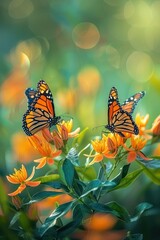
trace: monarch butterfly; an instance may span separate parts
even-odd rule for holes
[[[108,102],[108,124],[104,127],[106,128],[110,131],[114,133],[118,133],[120,136],[125,137],[123,133],[121,132],[125,132],[137,135],[139,134],[139,130],[137,125],[136,124],[133,120],[131,115],[133,112],[138,102],[145,94],[145,92],[144,91],[137,93],[129,98],[125,100],[125,101],[121,106],[119,102],[117,89],[114,87],[112,87],[110,91]]]
[[[33,135],[44,128],[49,128],[52,126],[57,124],[60,120],[60,116],[56,116],[54,106],[52,94],[47,84],[44,80],[40,80],[37,85],[37,91],[32,88],[28,88],[25,93],[28,99],[28,109],[24,115],[23,116],[23,123],[22,127],[25,133],[29,136]]]

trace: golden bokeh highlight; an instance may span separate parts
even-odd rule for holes
[[[77,77],[78,83],[79,88],[81,92],[87,95],[93,94],[97,92],[100,86],[101,78],[100,72],[99,72],[97,68],[90,66],[89,66],[80,70]]]
[[[9,5],[8,8],[8,12],[11,17],[15,19],[22,19],[27,17],[33,12],[34,8],[33,4],[31,0],[12,0]]]
[[[85,49],[90,49],[96,46],[99,41],[100,37],[100,34],[98,29],[95,24],[88,22],[84,22],[77,24],[74,28],[72,32],[72,37],[74,44],[80,48]]]
[[[154,64],[151,57],[147,54],[143,52],[137,51],[135,51],[129,56],[126,62],[126,68],[128,73],[131,77],[132,78],[139,82],[147,82],[150,78],[153,73],[154,69]]]
[[[16,51],[17,53],[22,52],[27,56],[28,56],[29,60],[32,61],[33,61],[38,58],[41,54],[42,50],[41,51],[41,46],[38,40],[34,39],[28,39],[30,40],[23,41],[18,44],[16,48]]]

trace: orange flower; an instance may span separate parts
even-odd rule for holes
[[[28,139],[25,134],[21,132],[18,132],[13,135],[12,136],[12,144],[13,154],[15,159],[22,163],[26,163],[31,162],[33,158],[37,156],[38,152],[33,148],[28,140]]]
[[[10,196],[15,196],[21,193],[26,187],[27,186],[35,187],[39,185],[42,182],[38,181],[30,181],[33,177],[35,173],[35,168],[34,166],[31,174],[28,178],[28,175],[26,169],[22,163],[22,165],[21,169],[17,170],[18,169],[14,169],[14,171],[15,173],[11,175],[7,176],[6,176],[8,181],[14,184],[20,184],[20,185],[17,190],[13,192],[8,194]]]
[[[116,134],[115,135],[111,133],[107,135],[107,136],[103,134],[102,139],[97,139],[91,142],[93,148],[96,153],[93,155],[84,155],[90,157],[94,157],[92,161],[88,164],[90,165],[96,162],[98,162],[102,161],[104,157],[110,158],[114,158],[116,155],[118,151],[118,148],[121,144],[122,146],[122,141],[123,141],[121,137]]]
[[[86,229],[88,229],[90,231],[102,231],[111,230],[109,229],[113,228],[117,221],[117,220],[118,219],[110,214],[100,213],[96,213],[94,214],[88,219],[87,220],[85,225]]]
[[[145,160],[150,160],[150,158],[147,158],[141,151],[144,147],[146,144],[147,140],[143,139],[145,138],[139,135],[135,136],[136,135],[132,135],[131,140],[131,148],[126,147],[126,145],[123,145],[124,147],[128,152],[127,160],[129,163],[134,161],[134,159],[135,161],[137,156]]]
[[[53,164],[54,161],[53,158],[58,157],[62,152],[61,150],[57,150],[55,146],[53,145],[52,147],[42,136],[41,138],[35,135],[28,137],[29,141],[30,141],[34,148],[36,148],[43,157],[39,159],[34,160],[34,162],[38,162],[39,163],[36,169],[39,169],[45,166],[47,164],[45,163],[52,164]]]
[[[27,82],[28,80],[26,74],[24,74],[24,72],[18,68],[15,68],[5,80],[2,84],[0,90],[0,103],[5,106],[10,107],[12,107],[19,106],[21,102],[24,97],[24,93],[25,89],[27,86]]]
[[[139,135],[143,136],[148,139],[152,138],[150,136],[146,134],[147,130],[146,132],[146,126],[148,122],[149,118],[149,114],[148,114],[144,116],[140,116],[140,114],[138,113],[135,118],[135,121],[138,127],[139,131]]]
[[[54,144],[57,149],[60,149],[64,147],[63,139],[62,138],[59,133],[59,131],[58,133],[55,129],[52,133],[52,136]]]
[[[68,140],[68,138],[73,138],[77,136],[78,136],[79,132],[80,132],[80,128],[78,127],[76,130],[72,131],[73,125],[73,121],[72,119],[70,120],[65,122],[64,120],[60,123],[62,124],[58,124],[56,125],[58,130],[58,131],[60,134],[63,140]]]
[[[154,134],[152,135],[160,136],[160,114],[154,121],[152,125],[151,132]]]

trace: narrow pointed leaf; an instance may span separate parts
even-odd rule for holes
[[[121,181],[127,174],[130,166],[130,164],[126,164],[128,165],[124,165],[122,168],[120,173],[113,179],[111,180],[114,181],[116,184],[117,186]]]
[[[159,178],[160,172],[160,168],[156,169],[147,168],[146,166],[139,161],[136,162],[142,167],[142,168],[144,172],[152,181],[153,182],[158,185],[160,185],[160,176]]]
[[[41,201],[42,200],[49,197],[53,197],[64,194],[64,192],[60,192],[48,191],[41,191],[43,192],[39,192],[35,194],[32,196],[32,200],[28,202],[30,203],[27,204],[30,204]]]
[[[41,183],[45,183],[53,181],[59,180],[60,176],[57,174],[50,174],[52,175],[48,175],[36,178],[36,179],[33,180],[37,181],[41,181]]]
[[[130,215],[127,210],[116,202],[112,201],[113,202],[110,202],[107,204],[106,205],[119,214],[120,218],[127,222],[131,221],[130,220]]]
[[[127,187],[129,185],[134,182],[139,175],[143,172],[143,169],[137,169],[139,170],[135,170],[134,172],[129,173],[126,177],[122,178],[119,184],[114,188],[108,191],[110,192],[118,189]]]
[[[68,202],[61,205],[55,209],[49,217],[45,220],[44,225],[43,223],[39,230],[39,235],[42,237],[45,233],[48,230],[56,224],[57,219],[61,217],[67,213],[73,206],[75,202],[73,201],[69,202]]]
[[[57,234],[59,238],[61,238],[67,236],[75,231],[81,223],[83,218],[83,209],[82,205],[78,204],[74,209],[73,214],[73,221],[70,222],[64,226],[59,229],[58,230],[58,234]]]
[[[136,207],[135,212],[136,210],[136,212],[135,216],[131,219],[132,222],[137,221],[145,211],[150,209],[154,206],[152,204],[145,202],[144,202],[140,204]]]

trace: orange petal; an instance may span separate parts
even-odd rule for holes
[[[40,185],[41,181],[28,181],[30,182],[26,182],[26,185],[31,187],[35,187],[39,185]]]
[[[97,154],[94,158],[89,164],[90,165],[94,164],[95,162],[99,162],[103,160],[103,154]]]
[[[53,142],[53,137],[49,129],[48,128],[44,128],[43,130],[42,128],[42,134],[46,141],[49,142]]]
[[[25,184],[21,184],[16,191],[13,192],[8,194],[10,196],[15,196],[21,193],[26,187],[26,185]]]
[[[35,165],[32,170],[32,172],[30,176],[25,180],[26,182],[32,179],[35,173]]]
[[[62,150],[55,150],[55,152],[52,152],[51,156],[54,158],[59,156],[60,154],[61,156]]]
[[[21,170],[22,168],[23,179],[26,179],[27,177],[27,173],[26,169],[22,163],[22,167]]]
[[[15,184],[19,184],[21,182],[17,179],[18,178],[12,175],[8,175],[10,176],[6,176],[7,179],[10,183]]]
[[[41,158],[33,161],[35,162],[39,162],[38,167],[37,165],[36,169],[39,169],[45,166],[46,165],[47,157],[42,157],[44,158]]]
[[[129,163],[133,162],[136,158],[136,152],[132,151],[131,151],[128,153],[127,160]]]
[[[78,136],[79,132],[80,132],[80,128],[78,127],[77,129],[72,132],[68,133],[68,138],[72,138]]]

